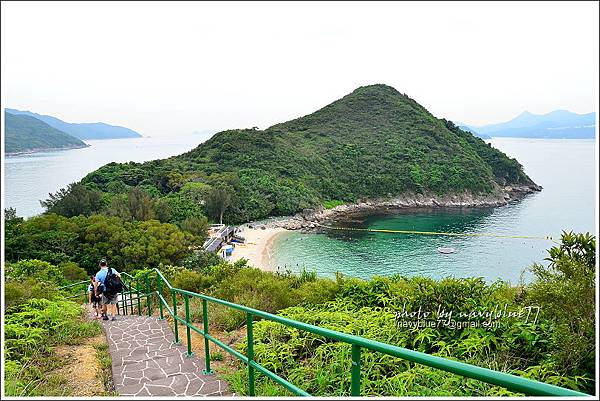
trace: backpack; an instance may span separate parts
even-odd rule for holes
[[[123,285],[119,277],[115,274],[113,269],[109,267],[104,283],[104,292],[110,295],[114,295],[121,292],[123,289]]]

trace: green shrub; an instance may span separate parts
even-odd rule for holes
[[[47,262],[33,259],[34,260],[22,260],[18,262],[6,265],[6,276],[16,280],[22,279],[33,278],[43,282],[51,282],[60,286],[67,284],[67,280],[63,276],[62,270],[58,267]]]
[[[211,286],[212,282],[211,278],[194,271],[184,270],[176,273],[173,277],[172,284],[174,287],[189,291],[198,293]]]
[[[34,278],[30,278],[23,281],[16,281],[9,278],[5,283],[5,309],[11,308],[26,302],[32,298],[53,300],[53,299],[62,297],[56,285],[52,283],[42,282]]]
[[[83,338],[97,335],[101,333],[100,325],[96,322],[87,320],[83,316],[84,310],[74,302],[62,300],[30,299],[25,302],[10,308],[5,313],[4,336],[5,366],[5,394],[11,396],[58,396],[65,395],[65,378],[53,373],[54,370],[64,365],[65,361],[56,357],[53,352],[53,346],[64,344],[78,344]]]
[[[243,327],[246,322],[246,317],[245,313],[227,307],[219,304],[211,304],[209,308],[210,324],[219,330],[229,332]]]
[[[88,274],[85,269],[79,267],[76,263],[72,262],[64,262],[58,265],[61,270],[63,275],[66,280],[75,281],[80,281],[88,279]]]
[[[327,200],[322,202],[325,209],[331,209],[335,207],[340,206],[345,204],[345,202],[341,200]]]
[[[183,260],[182,265],[188,269],[201,272],[205,271],[212,266],[218,265],[222,263],[223,259],[219,257],[220,256],[213,252],[197,251],[192,255]]]
[[[294,289],[295,297],[300,304],[305,304],[314,305],[321,304],[334,299],[339,289],[339,285],[334,281],[327,279],[317,279],[319,280],[306,282],[302,284],[296,289]]]
[[[546,318],[553,321],[552,342],[554,350],[551,357],[559,373],[584,375],[595,369],[595,317],[596,305],[595,301],[596,287],[595,279],[596,271],[596,244],[595,237],[589,234],[577,234],[564,232],[561,238],[561,244],[549,249],[549,265],[535,264],[531,269],[537,279],[527,288],[526,295],[528,302],[542,305],[541,314]]]

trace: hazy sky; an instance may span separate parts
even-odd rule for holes
[[[598,63],[598,3],[477,4],[339,3],[325,4],[214,4],[172,3],[42,4],[2,3],[2,77],[4,106],[49,114],[71,122],[101,121],[126,126],[148,136],[187,134],[197,130],[255,127],[261,128],[310,113],[361,86],[374,83],[385,83],[412,97],[437,116],[476,125],[505,121],[525,110],[539,114],[562,108],[581,113],[595,111]]]

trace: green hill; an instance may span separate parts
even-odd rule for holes
[[[5,153],[11,154],[46,150],[65,149],[80,148],[88,146],[80,140],[54,128],[43,122],[33,117],[25,115],[16,115],[5,112]]]
[[[232,193],[231,205],[225,213],[226,220],[234,222],[253,220],[272,215],[288,215],[306,208],[332,201],[354,202],[360,199],[397,196],[409,192],[443,194],[455,193],[488,194],[500,191],[504,185],[525,186],[535,185],[525,173],[519,163],[448,121],[436,118],[412,99],[389,86],[374,85],[359,88],[350,94],[309,115],[262,130],[254,129],[231,130],[220,132],[190,152],[167,159],[143,163],[109,164],[85,177],[83,183],[88,187],[111,193],[125,192],[130,186],[145,186],[150,192],[180,205],[192,189],[225,186]]]

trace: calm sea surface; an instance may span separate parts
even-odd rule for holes
[[[407,275],[425,275],[433,277],[454,276],[482,276],[489,280],[500,278],[517,282],[524,267],[536,261],[542,261],[551,242],[542,240],[504,239],[480,237],[448,237],[373,233],[365,234],[302,234],[293,232],[279,236],[272,250],[273,264],[296,271],[304,267],[324,275],[332,275],[337,271],[355,276],[366,277],[399,273]],[[400,214],[392,216],[373,216],[354,224],[362,227],[409,230],[542,236],[559,236],[562,230],[588,231],[595,232],[595,194],[597,190],[595,179],[595,142],[591,140],[539,140],[509,138],[491,140],[492,144],[521,162],[532,179],[544,187],[543,191],[511,205],[495,209],[454,211],[435,211]],[[191,135],[184,137],[139,138],[96,141],[89,141],[90,148],[51,152],[5,158],[4,179],[5,191],[4,195],[5,207],[15,207],[19,215],[27,217],[43,212],[38,201],[72,182],[78,181],[88,173],[109,162],[143,161],[171,156],[191,150],[206,138]],[[445,255],[436,252],[439,246],[456,248],[455,254]]]
[[[15,207],[19,216],[28,217],[38,214],[43,211],[39,203],[39,199],[46,199],[48,194],[79,180],[92,171],[110,162],[123,162],[134,161],[139,162],[168,157],[190,151],[206,138],[200,135],[189,135],[182,137],[169,137],[137,138],[102,140],[85,140],[91,146],[87,148],[37,153],[13,157],[5,157],[4,174],[4,207]]]
[[[524,268],[535,262],[542,262],[552,242],[545,240],[505,239],[481,237],[457,237],[369,233],[303,234],[285,233],[278,237],[271,252],[273,265],[294,271],[306,268],[326,276],[334,275],[336,271],[350,275],[366,278],[375,275],[389,275],[397,273],[410,276],[422,275],[438,278],[448,276],[481,276],[488,280],[502,279],[517,283]],[[410,230],[467,233],[490,233],[506,235],[549,236],[559,237],[562,230],[587,231],[596,232],[595,195],[597,191],[595,176],[595,140],[554,140],[502,138],[490,140],[493,146],[518,159],[524,166],[526,173],[537,183],[544,187],[543,191],[532,195],[521,201],[504,207],[482,210],[440,211],[398,214],[393,216],[372,216],[361,222],[351,222],[354,226],[378,229]],[[452,254],[439,254],[437,247],[451,247],[457,250]],[[526,273],[524,279],[529,280],[531,275]]]

